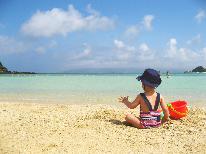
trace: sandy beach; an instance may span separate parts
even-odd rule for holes
[[[43,104],[21,104],[1,103],[0,106],[0,154],[35,153],[85,153],[165,153],[206,153],[206,111],[203,109],[195,108],[191,108],[189,114],[186,118],[179,120],[172,120],[159,128],[139,130],[124,123],[124,114],[129,112],[138,115],[137,110],[130,110],[118,108],[114,106],[102,105],[77,105]]]

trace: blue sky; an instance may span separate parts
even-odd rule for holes
[[[206,2],[203,0],[175,0],[171,1],[167,0],[146,1],[140,0],[130,0],[126,1],[120,0],[106,0],[102,1],[98,0],[43,0],[22,0],[21,3],[17,0],[0,0],[0,61],[11,70],[42,72],[62,72],[75,69],[86,69],[93,68],[97,69],[104,68],[112,69],[116,68],[123,69],[134,69],[141,70],[150,67],[160,70],[187,70],[199,65],[206,66]]]

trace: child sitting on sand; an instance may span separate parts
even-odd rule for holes
[[[152,69],[146,69],[142,75],[137,77],[138,81],[142,81],[142,87],[144,91],[144,93],[140,93],[133,102],[129,102],[128,100],[128,96],[126,97],[121,97],[120,96],[119,101],[125,104],[128,108],[133,109],[140,105],[140,118],[138,118],[131,114],[127,114],[125,118],[127,122],[135,127],[140,128],[144,128],[157,127],[161,125],[161,124],[169,119],[169,112],[167,108],[167,106],[163,98],[159,93],[155,92],[155,88],[157,88],[161,83],[161,79],[159,74],[156,70]],[[161,114],[158,110],[159,106],[159,103],[161,107],[164,114],[164,116],[161,121]]]

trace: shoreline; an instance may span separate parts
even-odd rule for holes
[[[204,109],[191,107],[187,117],[180,120],[172,120],[166,123],[159,128],[147,129],[139,129],[129,126],[124,123],[124,115],[129,112],[138,115],[138,110],[123,109],[113,105],[98,104],[96,105],[81,105],[55,104],[7,103],[0,103],[0,123],[1,127],[0,132],[0,153],[161,153],[204,153],[206,148],[206,110]]]

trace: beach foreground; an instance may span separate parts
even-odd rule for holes
[[[139,130],[124,123],[124,114],[127,113],[132,112],[138,115],[137,110],[128,110],[106,105],[78,105],[32,104],[21,104],[1,103],[0,106],[0,154],[9,153],[10,154],[17,153],[74,153],[153,153],[206,153],[206,111],[203,109],[195,108],[191,108],[188,116],[181,120],[172,120],[159,128]]]

